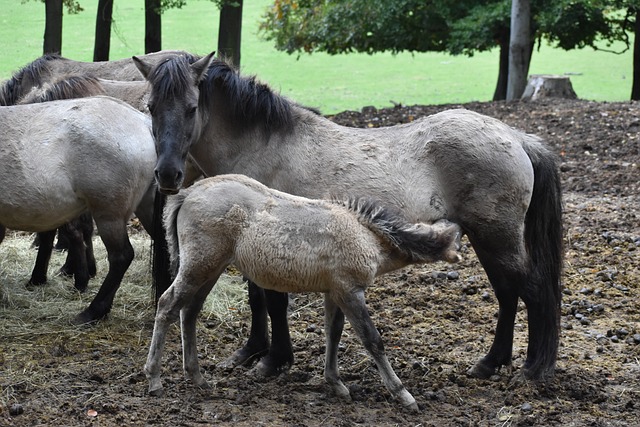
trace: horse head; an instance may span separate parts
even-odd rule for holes
[[[182,55],[173,57],[154,65],[140,58],[134,56],[133,61],[151,87],[148,105],[152,120],[152,128],[158,157],[155,170],[155,177],[161,192],[172,195],[179,191],[185,176],[185,162],[190,148],[199,137],[204,118],[198,112],[200,94],[199,85],[206,75],[214,56],[214,52],[196,61],[194,56]]]

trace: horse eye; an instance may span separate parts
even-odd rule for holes
[[[195,106],[190,108],[189,108],[186,113],[187,118],[188,117],[190,117],[194,116],[197,110],[197,107]]]

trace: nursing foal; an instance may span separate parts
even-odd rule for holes
[[[284,292],[325,292],[326,357],[324,377],[338,396],[349,397],[349,392],[338,376],[337,352],[345,315],[375,362],[384,383],[394,397],[411,410],[418,410],[415,399],[405,388],[393,370],[384,352],[382,340],[369,315],[365,304],[364,291],[378,275],[412,264],[444,260],[455,263],[460,258],[456,252],[461,230],[456,224],[444,221],[433,224],[410,224],[373,202],[357,199],[342,201],[313,200],[273,190],[244,175],[220,175],[199,182],[168,199],[164,214],[164,220],[172,263],[177,272],[175,280],[159,300],[150,350],[144,370],[150,382],[149,391],[151,395],[161,395],[163,390],[160,378],[161,361],[167,328],[181,316],[184,374],[198,386],[208,387],[198,367],[196,343],[196,319],[205,299],[226,267],[232,263],[247,277],[264,288]]]

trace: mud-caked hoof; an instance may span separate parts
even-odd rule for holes
[[[248,367],[249,366],[258,359],[267,353],[267,350],[256,352],[251,352],[245,349],[246,348],[242,348],[237,350],[229,357],[216,365],[220,369],[228,370],[232,370],[237,367],[242,366]]]
[[[161,385],[160,387],[152,388],[150,387],[148,392],[149,394],[150,395],[156,397],[162,397],[164,394],[164,389]]]
[[[80,293],[84,293],[87,291],[88,287],[88,283],[83,283],[85,284],[79,283],[74,283],[74,288]]]
[[[88,325],[92,325],[98,322],[102,318],[96,316],[92,313],[87,310],[80,313],[72,319],[71,324],[78,326]]]
[[[352,400],[349,389],[340,381],[341,382],[335,383],[329,383],[330,386],[334,395],[340,399],[348,402],[352,401]]]
[[[25,286],[27,290],[35,290],[35,289],[40,287],[46,285],[47,281],[46,279],[42,280],[43,279],[37,279],[31,278],[27,283]]]
[[[420,411],[417,402],[414,401],[408,404],[404,405],[404,408],[413,413],[419,413]]]
[[[257,378],[275,377],[286,373],[290,370],[291,364],[287,363],[285,364],[277,364],[271,363],[267,357],[263,357],[265,358],[260,359],[256,365],[252,370],[251,368],[250,374]]]
[[[497,372],[497,369],[490,367],[481,361],[467,371],[467,375],[475,378],[484,379],[488,379]]]
[[[73,269],[70,267],[66,265],[64,265],[59,269],[58,273],[60,276],[69,278],[73,277],[74,273]]]

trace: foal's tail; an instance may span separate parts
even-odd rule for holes
[[[444,220],[439,221],[433,224],[417,223],[409,223],[403,219],[401,215],[381,206],[372,200],[362,199],[350,199],[342,203],[348,208],[358,214],[361,222],[379,236],[386,240],[403,258],[409,264],[433,262],[440,260],[451,262],[457,262],[461,259],[457,252],[462,232],[457,224]]]
[[[530,258],[529,275],[527,282],[520,295],[527,306],[529,321],[529,334],[528,357],[524,367],[526,376],[530,378],[545,379],[553,374],[559,345],[561,296],[561,279],[563,255],[562,200],[560,177],[554,155],[536,140],[524,140],[523,147],[532,162],[534,174],[534,184],[532,198],[525,219],[525,243]]]
[[[153,212],[152,237],[151,255],[152,269],[152,284],[154,289],[154,293],[156,306],[160,297],[168,288],[172,284],[173,274],[170,265],[166,231],[163,225],[163,213],[166,203],[166,196],[156,189]]]
[[[166,241],[170,263],[170,270],[172,277],[174,277],[179,267],[179,247],[177,227],[177,217],[180,210],[186,197],[189,192],[188,189],[182,189],[178,194],[171,196],[167,199],[163,217],[163,222],[166,233]]]

